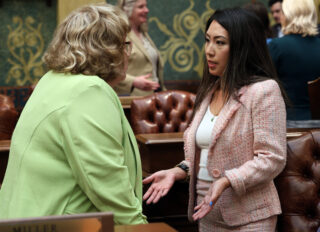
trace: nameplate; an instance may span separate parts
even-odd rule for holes
[[[113,213],[86,213],[86,214],[55,216],[28,218],[5,220],[0,220],[0,231],[3,232],[114,232]]]

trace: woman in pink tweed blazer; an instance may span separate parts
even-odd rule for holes
[[[153,183],[143,197],[149,203],[155,203],[169,191],[175,181],[185,179],[189,174],[190,180],[189,219],[198,220],[200,232],[215,231],[275,231],[277,215],[281,213],[279,198],[273,180],[284,168],[286,160],[286,116],[284,99],[285,95],[277,80],[276,73],[267,49],[265,36],[261,23],[257,17],[244,9],[234,8],[233,9],[217,10],[209,19],[206,26],[206,38],[205,49],[206,59],[203,78],[195,101],[193,120],[184,135],[185,143],[185,160],[174,168],[157,172],[145,179],[144,183]]]

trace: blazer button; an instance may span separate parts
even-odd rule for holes
[[[219,170],[217,169],[213,169],[212,172],[213,177],[217,178],[221,176],[221,174]]]

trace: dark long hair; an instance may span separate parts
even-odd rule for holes
[[[210,75],[206,58],[204,58],[204,66],[203,77],[198,90],[194,108],[194,114],[198,109],[202,101],[213,88],[220,88],[224,93],[225,101],[232,97],[238,98],[236,93],[241,87],[265,80],[272,79],[278,82],[276,71],[273,65],[267,46],[264,31],[264,27],[258,17],[253,13],[241,8],[228,8],[230,9],[218,10],[211,16],[207,22],[205,31],[207,31],[210,25],[213,21],[217,22],[228,31],[229,37],[229,45],[230,47],[229,58],[225,72],[221,77]],[[279,83],[284,99],[287,99],[282,87]]]
[[[268,11],[264,4],[260,2],[249,2],[251,3],[247,3],[243,8],[252,12],[256,14],[263,24],[266,37],[267,38],[272,38],[273,36],[272,31],[270,27],[270,22],[268,14]]]

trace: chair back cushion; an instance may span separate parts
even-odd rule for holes
[[[320,225],[320,130],[312,130],[299,137],[288,139],[287,148],[287,161],[286,166],[282,173],[275,179],[275,183],[278,190],[282,209],[282,213],[278,218],[278,232],[293,232],[297,231],[310,232],[316,232]]]
[[[192,114],[194,104],[195,100],[195,94],[188,92],[184,91],[172,90],[167,91],[159,92],[152,94],[152,95],[137,99],[134,99],[131,104],[131,123],[133,130],[135,134],[148,133],[158,133],[179,132],[183,132],[187,127],[190,121]]]

